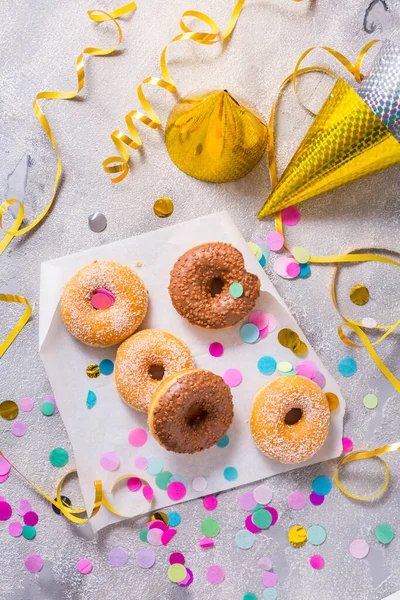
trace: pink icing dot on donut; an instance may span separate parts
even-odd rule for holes
[[[91,303],[94,308],[98,310],[102,310],[112,307],[115,302],[115,298],[113,294],[106,289],[100,288],[95,293],[91,298]]]

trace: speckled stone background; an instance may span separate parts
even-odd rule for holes
[[[155,548],[158,562],[149,572],[139,569],[134,555],[142,545],[137,533],[146,520],[131,521],[106,529],[94,540],[86,528],[76,528],[59,516],[13,472],[0,491],[16,509],[20,497],[28,498],[40,517],[36,540],[13,539],[7,532],[7,523],[0,523],[0,600],[73,600],[100,599],[165,600],[240,599],[247,590],[261,597],[263,588],[257,560],[264,555],[272,557],[277,575],[280,600],[377,600],[400,588],[400,516],[399,503],[400,459],[395,453],[387,458],[393,475],[387,492],[378,502],[360,504],[345,497],[335,487],[321,508],[309,505],[298,514],[287,507],[287,494],[296,488],[308,493],[315,475],[333,473],[335,461],[269,479],[280,518],[278,525],[258,535],[252,550],[244,551],[235,547],[234,535],[243,524],[244,514],[237,504],[238,490],[221,494],[215,515],[222,525],[214,550],[199,549],[199,526],[205,512],[200,500],[178,506],[183,521],[169,548]],[[101,167],[101,160],[114,152],[109,133],[124,126],[124,114],[138,106],[135,87],[146,76],[159,74],[158,57],[165,44],[177,33],[180,14],[187,9],[205,10],[224,26],[233,6],[233,0],[175,0],[169,3],[154,0],[138,1],[138,11],[123,20],[124,46],[115,57],[91,58],[86,64],[87,83],[80,99],[70,102],[53,101],[43,104],[61,152],[64,168],[63,182],[53,210],[43,224],[32,233],[14,241],[0,258],[0,290],[25,295],[33,305],[33,318],[0,362],[0,399],[34,397],[35,410],[21,418],[29,426],[25,437],[17,439],[10,432],[11,423],[0,421],[0,448],[31,478],[51,494],[61,473],[49,464],[48,452],[57,445],[72,450],[59,415],[47,419],[38,411],[42,396],[51,392],[38,354],[38,306],[40,262],[222,209],[228,210],[247,239],[272,230],[272,221],[257,222],[255,215],[270,190],[265,159],[245,179],[220,186],[189,179],[170,162],[160,133],[141,127],[145,150],[133,157],[131,173],[123,183],[114,187]],[[400,37],[400,0],[305,0],[299,4],[286,0],[248,0],[234,35],[223,47],[201,47],[187,41],[172,46],[168,53],[171,69],[182,95],[194,89],[227,88],[266,118],[279,83],[293,68],[302,51],[315,44],[331,45],[353,59],[372,37]],[[96,25],[86,18],[86,9],[116,7],[109,0],[99,0],[94,5],[86,0],[3,0],[0,8],[1,86],[0,174],[3,201],[17,186],[25,203],[28,222],[43,208],[52,190],[56,157],[30,106],[38,90],[64,90],[76,87],[74,61],[84,46],[113,44],[115,33],[111,24]],[[273,281],[322,359],[336,376],[347,402],[345,434],[353,439],[356,449],[371,448],[399,440],[399,397],[362,350],[350,351],[337,337],[338,318],[330,299],[331,267],[313,266],[309,280],[285,281],[271,274]],[[289,244],[303,244],[314,254],[339,253],[355,247],[382,247],[399,251],[399,167],[301,205],[302,222],[288,232]],[[345,268],[340,277],[340,295],[345,313],[357,318],[371,316],[386,324],[398,319],[400,279],[397,268],[368,265]],[[289,91],[279,114],[279,165],[284,167],[311,122]],[[322,572],[313,571],[307,562],[314,550],[309,544],[296,550],[287,543],[287,529],[297,523],[307,527],[316,523],[326,527],[328,539],[319,550],[327,562]],[[169,551],[181,550],[196,579],[186,591],[170,583],[166,577]],[[332,83],[320,74],[300,83],[301,97],[317,109]],[[360,474],[360,492],[370,491],[380,483],[381,471],[372,463],[352,467],[348,472]],[[396,334],[378,348],[381,355],[399,375],[400,338]],[[169,220],[159,220],[152,212],[153,201],[159,196],[171,196],[177,208]],[[348,301],[348,291],[358,282],[369,286],[372,300],[362,309]],[[374,526],[387,521],[397,530],[397,538],[385,548],[375,540]],[[151,89],[150,96],[164,123],[174,99],[161,90]],[[337,373],[337,360],[348,354],[355,356],[359,366],[356,376],[346,380]],[[126,567],[111,568],[106,555],[115,546],[124,546],[131,555]],[[371,545],[369,556],[360,562],[348,553],[351,540],[362,537]],[[225,567],[225,583],[215,587],[205,581],[205,567],[217,563]],[[108,228],[98,235],[89,230],[86,217],[97,209],[107,216]],[[24,558],[35,551],[45,559],[44,570],[37,577],[24,570]],[[0,337],[19,314],[19,307],[0,305]],[[75,572],[76,561],[85,556],[94,562],[93,572],[86,577]],[[367,392],[378,393],[379,407],[369,412],[361,401]],[[314,61],[333,66],[335,62],[318,52]],[[80,500],[75,484],[67,492],[76,503]],[[24,199],[23,169],[24,161],[29,165]],[[19,184],[12,174],[19,163]]]

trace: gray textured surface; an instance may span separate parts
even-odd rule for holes
[[[333,462],[269,479],[280,516],[279,525],[260,535],[251,551],[236,549],[233,535],[242,526],[244,514],[237,504],[238,490],[220,495],[216,515],[222,526],[214,549],[203,551],[198,547],[199,525],[204,513],[200,500],[182,505],[180,530],[168,549],[156,548],[157,564],[147,573],[136,567],[134,553],[142,546],[137,535],[144,519],[109,528],[93,540],[58,516],[13,473],[0,490],[15,508],[21,496],[30,499],[40,518],[36,540],[11,539],[3,522],[0,526],[0,600],[127,598],[146,600],[163,599],[240,599],[247,590],[262,595],[261,573],[256,560],[263,555],[272,556],[279,578],[279,598],[287,600],[377,600],[400,588],[399,550],[400,540],[399,483],[400,457],[391,454],[392,481],[383,499],[370,505],[352,502],[334,488],[324,505],[294,513],[287,508],[286,495],[295,488],[308,492],[314,475],[333,472]],[[0,289],[28,296],[35,310],[31,321],[0,362],[0,399],[33,396],[36,409],[23,417],[29,428],[24,438],[14,438],[6,421],[0,422],[0,446],[20,468],[46,490],[53,490],[59,475],[46,459],[53,446],[70,446],[59,415],[46,420],[37,410],[42,396],[50,391],[38,353],[38,314],[40,262],[220,209],[228,209],[247,239],[271,231],[272,221],[256,222],[255,215],[269,191],[265,160],[243,180],[215,186],[189,179],[170,162],[159,134],[142,127],[145,150],[134,157],[132,174],[118,187],[113,187],[101,168],[101,160],[113,152],[108,133],[124,124],[124,113],[139,106],[134,96],[137,83],[147,75],[158,75],[158,58],[163,45],[177,33],[180,14],[190,8],[207,11],[223,25],[233,4],[230,0],[176,0],[169,4],[148,0],[124,23],[124,50],[119,56],[89,59],[86,66],[87,82],[81,99],[73,102],[49,101],[44,106],[62,154],[65,176],[54,208],[40,229],[13,242],[0,258]],[[280,80],[291,71],[300,53],[312,44],[331,45],[352,58],[373,35],[363,30],[363,21],[376,38],[392,35],[399,40],[400,4],[398,0],[383,2],[314,0],[296,4],[286,0],[249,0],[234,34],[223,51],[218,47],[200,47],[184,42],[169,49],[170,65],[182,94],[197,88],[227,88],[266,116]],[[0,178],[5,200],[9,176],[26,153],[31,156],[25,199],[28,221],[37,214],[51,193],[55,164],[54,154],[30,107],[34,94],[43,89],[73,89],[75,85],[74,60],[85,45],[110,44],[115,38],[110,24],[96,25],[87,20],[85,10],[95,7],[86,0],[35,1],[9,0],[1,4],[0,41],[2,48]],[[357,246],[399,249],[398,167],[304,204],[300,224],[288,232],[290,243],[301,243],[314,254],[341,252]],[[360,371],[347,381],[336,374],[348,403],[344,432],[355,441],[355,448],[372,447],[399,440],[398,398],[361,349],[354,352]],[[290,282],[271,276],[284,299],[327,366],[335,373],[337,361],[349,352],[335,334],[339,321],[329,298],[331,267],[313,267],[309,280]],[[380,322],[393,322],[398,316],[400,278],[394,267],[358,266],[346,269],[339,278],[345,310],[354,317],[373,316]],[[310,123],[289,92],[280,112],[280,165],[285,166]],[[306,526],[319,523],[327,528],[328,538],[320,550],[326,561],[324,571],[314,572],[307,562],[314,548],[293,549],[286,543],[286,530],[297,522]],[[194,571],[195,582],[187,591],[170,584],[166,576],[169,550],[184,551],[187,565]],[[301,85],[302,96],[317,107],[330,85],[317,74]],[[354,283],[366,283],[371,289],[371,302],[363,309],[352,306],[346,299]],[[160,196],[171,196],[177,208],[171,218],[161,222],[152,212],[153,201]],[[376,542],[372,529],[381,522],[390,522],[399,534],[387,548]],[[109,565],[106,553],[115,546],[124,546],[132,556],[126,566],[117,570]],[[379,348],[383,358],[399,373],[399,346],[395,336]],[[349,543],[360,536],[372,545],[369,558],[356,562],[348,552]],[[225,567],[226,581],[216,588],[205,582],[205,567],[216,562]],[[38,577],[25,572],[23,560],[31,552],[41,553],[47,565]],[[100,235],[89,231],[87,216],[97,210],[107,215],[108,228]],[[164,121],[174,100],[161,90],[149,91]],[[1,305],[0,310],[0,336],[20,309]],[[95,564],[92,574],[84,578],[75,571],[76,560],[89,556]],[[363,407],[362,399],[366,392],[378,392],[380,407],[371,413]],[[108,10],[116,5],[100,0],[96,6]],[[366,488],[377,483],[373,475],[364,478]],[[317,53],[314,60],[334,64]]]

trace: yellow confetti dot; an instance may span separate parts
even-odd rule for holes
[[[293,249],[292,254],[296,261],[300,263],[300,264],[304,264],[308,262],[310,258],[310,254],[308,250],[304,247],[298,246]]]
[[[306,543],[307,539],[307,532],[305,528],[301,526],[297,525],[291,528],[288,533],[288,537],[289,541],[293,546],[298,547],[302,546]]]
[[[14,401],[8,400],[4,401],[0,404],[0,415],[3,419],[8,420],[13,420],[18,416],[19,410],[17,405]]]
[[[86,373],[89,378],[96,378],[100,376],[100,372],[99,365],[94,363],[89,365],[88,366],[86,369]]]
[[[151,515],[149,520],[152,521],[156,520],[163,521],[167,526],[168,524],[168,517],[166,513],[159,511],[157,511]]]
[[[339,399],[337,395],[331,392],[328,392],[325,394],[328,401],[330,411],[332,412],[336,410],[338,408],[339,404]]]
[[[248,245],[256,259],[259,261],[263,255],[262,250],[259,245],[258,245],[253,242],[248,242]]]
[[[171,582],[178,583],[183,582],[187,575],[187,571],[184,565],[183,565],[176,563],[172,565],[171,565],[168,570],[168,578],[169,578]]]
[[[158,198],[154,203],[153,208],[154,212],[158,217],[163,218],[169,217],[173,213],[174,209],[174,205],[172,201],[168,198]]]
[[[369,291],[366,286],[360,284],[353,287],[350,292],[350,298],[352,302],[356,305],[361,306],[365,305],[369,300]]]

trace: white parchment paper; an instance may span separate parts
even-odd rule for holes
[[[249,415],[256,389],[278,375],[264,376],[258,371],[257,362],[262,355],[273,355],[277,362],[287,360],[295,365],[306,358],[314,360],[326,378],[325,391],[335,392],[340,398],[340,406],[332,415],[329,436],[322,450],[302,466],[338,457],[342,449],[341,439],[345,404],[337,385],[308,343],[309,349],[307,356],[300,359],[277,342],[277,334],[281,328],[288,327],[298,332],[302,340],[307,340],[227,213],[221,212],[48,262],[42,263],[40,305],[40,352],[73,448],[81,488],[88,511],[92,509],[94,496],[93,481],[101,479],[107,493],[120,475],[135,472],[133,462],[136,455],[161,458],[165,470],[185,478],[187,489],[186,500],[238,486],[293,469],[300,465],[283,465],[264,456],[253,443],[249,428]],[[143,279],[149,292],[149,310],[142,327],[168,330],[188,344],[194,354],[197,366],[222,375],[227,368],[236,367],[243,373],[243,383],[232,390],[235,406],[234,421],[228,433],[231,443],[225,448],[214,447],[196,455],[178,455],[165,450],[150,437],[142,448],[134,448],[128,442],[128,432],[135,427],[147,428],[146,417],[127,406],[118,395],[112,375],[90,380],[86,374],[87,364],[100,362],[104,358],[115,359],[116,347],[101,349],[85,346],[70,335],[63,324],[58,306],[63,287],[78,270],[92,261],[103,259],[115,260],[135,269]],[[245,344],[240,337],[240,325],[224,331],[210,331],[191,326],[178,315],[171,304],[168,292],[169,273],[176,259],[189,248],[208,241],[223,241],[231,243],[242,252],[248,269],[260,277],[262,293],[256,308],[274,314],[278,323],[277,329],[255,344]],[[114,507],[125,515],[134,516],[147,512],[149,507],[140,493],[131,493],[124,485],[111,497]],[[159,509],[173,504],[165,492],[157,488],[153,476],[137,471],[156,491],[151,509]],[[99,513],[90,521],[96,531],[120,519],[102,507]],[[120,457],[120,469],[108,473],[100,465],[100,455],[112,451]],[[213,359],[208,352],[209,343],[220,341],[226,348],[222,357]],[[209,484],[205,492],[196,492],[191,485],[193,477],[204,476]],[[238,469],[238,477],[233,483],[224,479],[223,472],[228,465]],[[85,406],[89,388],[97,394],[97,404],[90,410]],[[142,261],[141,268],[135,268],[136,261]]]

